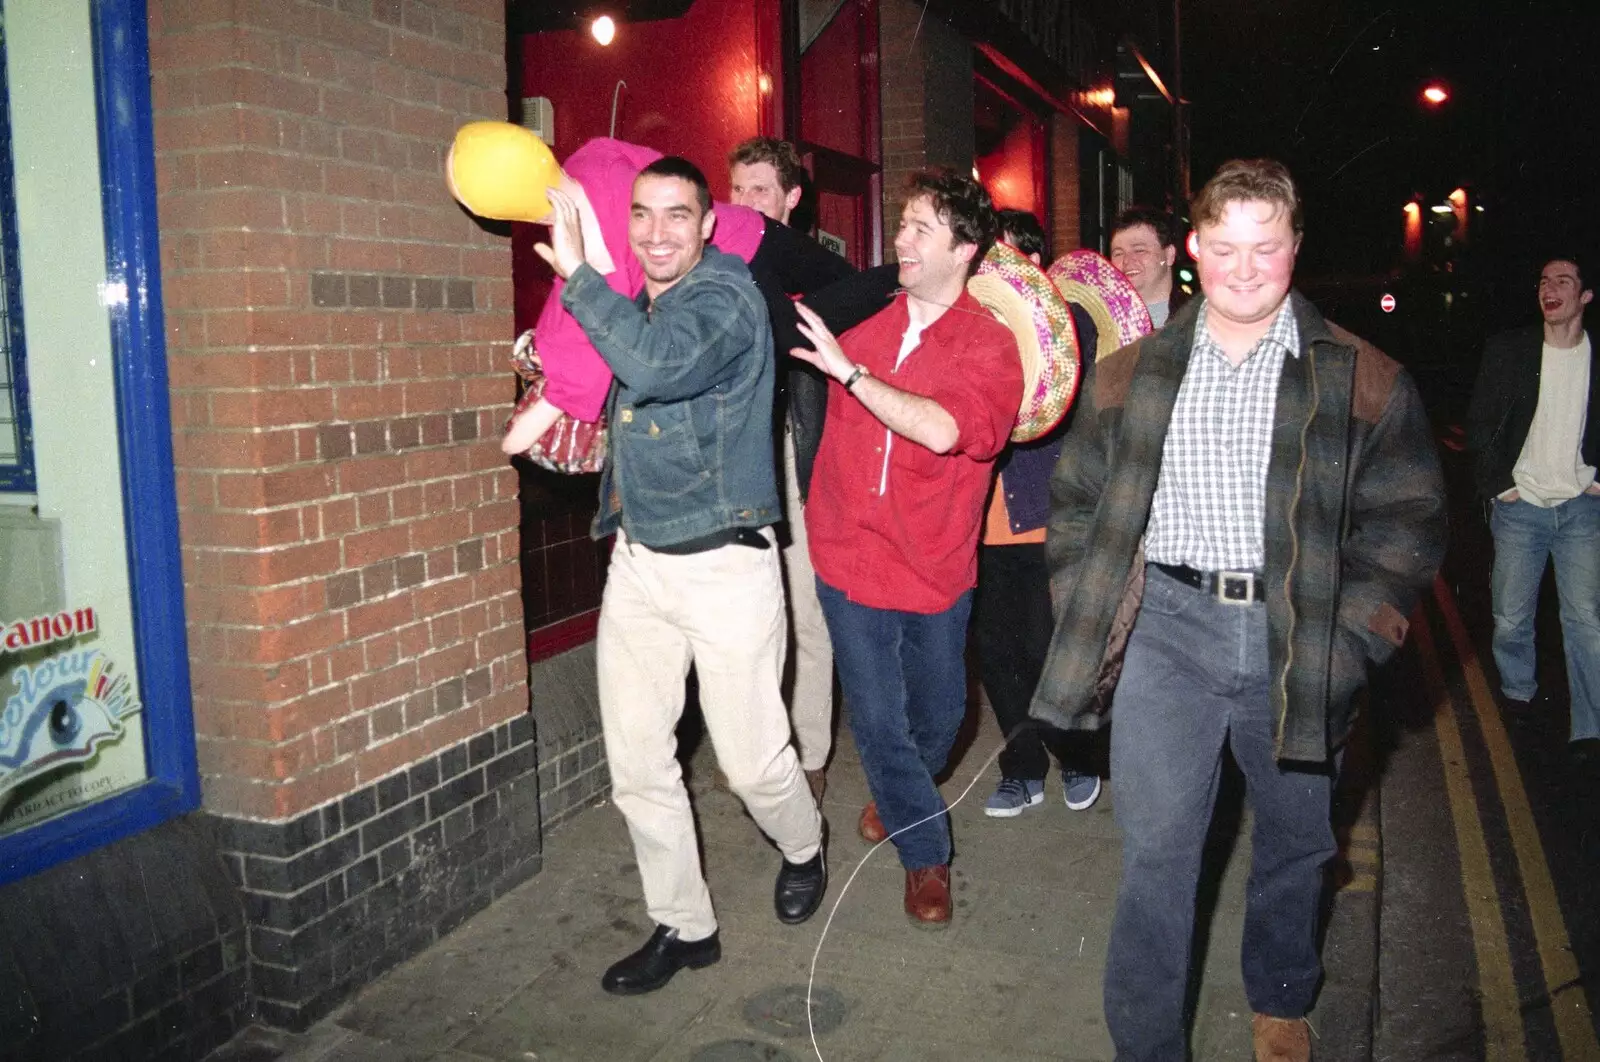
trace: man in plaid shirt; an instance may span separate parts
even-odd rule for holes
[[[1269,159],[1225,163],[1193,203],[1202,298],[1181,309],[1163,330],[1105,359],[1084,396],[1052,480],[1052,511],[1047,543],[1058,615],[1051,655],[1030,711],[1055,725],[1092,730],[1112,711],[1111,762],[1116,817],[1123,835],[1123,870],[1104,978],[1105,1012],[1119,1062],[1181,1062],[1187,1055],[1184,1009],[1199,869],[1226,742],[1245,775],[1254,817],[1242,961],[1260,1062],[1303,1062],[1311,1056],[1306,1022],[1321,975],[1316,926],[1326,863],[1335,851],[1328,809],[1340,751],[1352,723],[1351,695],[1364,680],[1367,661],[1384,661],[1405,638],[1406,617],[1443,557],[1445,529],[1444,491],[1429,426],[1414,385],[1397,363],[1327,321],[1290,286],[1301,235],[1300,200],[1288,170]]]

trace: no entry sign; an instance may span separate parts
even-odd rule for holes
[[[1380,307],[1384,313],[1391,313],[1395,310],[1396,302],[1395,297],[1391,294],[1385,292],[1380,299]]]

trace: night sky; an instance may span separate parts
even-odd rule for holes
[[[1300,272],[1340,275],[1384,273],[1399,260],[1403,204],[1415,193],[1437,203],[1455,186],[1467,185],[1485,206],[1484,227],[1475,237],[1480,268],[1515,272],[1549,248],[1569,247],[1593,257],[1600,248],[1600,0],[1503,0],[1496,2],[1421,0],[1387,4],[1364,0],[1183,0],[1184,95],[1192,102],[1192,157],[1195,189],[1224,158],[1268,154],[1288,162],[1302,186],[1309,216]],[[1431,77],[1443,80],[1455,95],[1436,111],[1419,103],[1419,91]]]

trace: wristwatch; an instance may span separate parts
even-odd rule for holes
[[[854,371],[843,381],[842,385],[847,392],[853,392],[853,387],[862,377],[871,375],[865,367],[859,363],[854,365]]]

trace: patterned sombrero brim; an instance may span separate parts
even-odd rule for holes
[[[1068,253],[1050,266],[1048,275],[1066,300],[1082,306],[1096,323],[1097,335],[1096,361],[1154,330],[1148,309],[1132,283],[1105,258],[1092,250],[1080,249]]]
[[[1049,278],[1032,261],[1007,245],[996,243],[968,284],[968,291],[1014,334],[1021,357],[1024,379],[1023,396],[1011,440],[1024,443],[1043,436],[1059,423],[1076,395],[1079,377],[1079,349],[1069,307]]]

